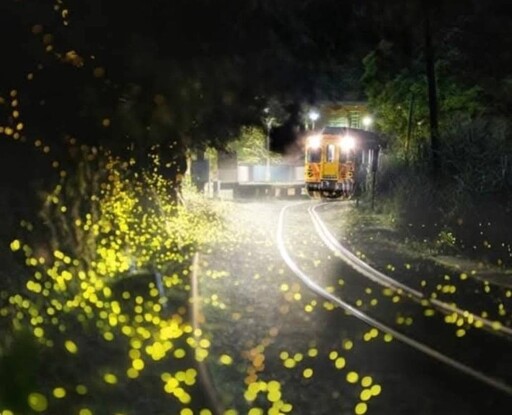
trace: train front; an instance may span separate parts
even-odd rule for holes
[[[310,136],[306,138],[305,159],[305,181],[306,189],[309,195],[314,198],[338,198],[343,197],[348,198],[353,194],[355,186],[354,179],[355,161],[354,152],[356,147],[355,139],[351,136],[347,134],[320,134]]]

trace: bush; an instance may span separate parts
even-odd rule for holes
[[[402,160],[387,156],[384,160],[379,171],[377,188],[383,210],[394,217],[398,226],[412,238],[429,240],[438,253],[460,253],[501,264],[512,264],[510,236],[506,230],[512,228],[512,169],[509,164],[512,159],[512,143],[509,123],[502,120],[477,120],[462,124],[445,134],[442,149],[442,169],[437,179],[433,180],[429,172],[427,163],[408,164]]]
[[[479,119],[469,122],[460,123],[445,134],[442,139],[442,146],[443,176],[453,181],[459,192],[465,192],[473,196],[478,195],[505,192],[510,192],[512,188],[512,130],[509,120],[497,119]]]
[[[190,402],[191,396],[200,397],[195,363],[208,355],[208,342],[199,343],[200,334],[195,333],[187,317],[190,292],[189,276],[194,251],[216,241],[222,228],[220,214],[196,194],[191,194],[185,206],[176,203],[169,189],[170,184],[154,170],[134,171],[132,164],[107,155],[91,154],[89,149],[83,148],[83,157],[73,174],[63,175],[59,184],[46,195],[42,214],[44,224],[32,221],[31,228],[39,234],[34,243],[28,232],[26,240],[16,239],[10,243],[11,250],[25,261],[28,277],[17,286],[0,291],[0,370],[0,409],[15,409],[22,413],[78,413],[80,408],[88,408],[94,413],[113,413],[129,409],[139,413],[178,413],[184,406],[199,409],[206,404],[202,401]],[[14,365],[18,360],[26,362],[18,372]],[[48,241],[43,248],[36,246],[44,241],[45,230]],[[24,350],[35,350],[26,357]]]

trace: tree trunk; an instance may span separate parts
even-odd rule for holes
[[[411,93],[408,116],[408,121],[407,132],[405,148],[405,159],[408,164],[410,160],[410,159],[409,155],[411,142],[412,128],[413,122],[413,117],[414,105],[415,97],[413,93]]]
[[[426,72],[428,87],[428,96],[430,127],[430,143],[432,166],[432,172],[435,178],[438,176],[440,167],[440,145],[439,138],[438,115],[438,110],[437,93],[435,67],[434,53],[432,43],[431,20],[431,7],[428,1],[424,1],[423,4],[425,16],[424,26],[425,42],[425,56]]]

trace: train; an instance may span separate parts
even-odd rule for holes
[[[344,128],[324,128],[321,132],[307,136],[305,142],[305,185],[307,193],[313,199],[349,199],[354,195],[357,183],[355,178],[358,159],[358,139],[350,133],[350,129]]]

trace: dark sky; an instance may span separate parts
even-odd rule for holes
[[[90,125],[100,125],[104,118],[113,117],[132,103],[132,111],[125,118],[138,121],[139,126],[130,123],[131,133],[142,135],[152,121],[155,96],[163,96],[169,125],[174,134],[196,136],[209,134],[214,139],[232,134],[240,124],[260,122],[261,111],[271,99],[277,99],[287,109],[292,104],[312,104],[327,99],[366,99],[364,87],[360,81],[364,71],[362,59],[376,48],[382,57],[378,77],[391,79],[404,70],[422,71],[423,32],[424,12],[420,1],[390,0],[219,0],[127,1],[111,0],[67,1],[54,11],[54,1],[26,0],[6,0],[1,3],[0,22],[4,36],[0,37],[0,48],[6,58],[0,78],[1,85],[24,86],[28,72],[36,74],[28,89],[22,89],[33,108],[26,108],[26,115],[46,120],[45,131],[93,136],[106,133],[105,129],[93,130]],[[510,14],[505,13],[505,1],[455,0],[450,2],[432,1],[434,46],[448,73],[467,86],[478,84],[501,100],[507,98],[501,80],[507,77],[511,66]],[[81,67],[62,57],[72,50],[84,61]],[[91,76],[98,67],[106,71],[103,78]],[[40,25],[41,31],[32,34],[35,25]],[[37,128],[37,123],[27,123],[28,128]],[[46,109],[41,108],[41,101],[45,101]]]

